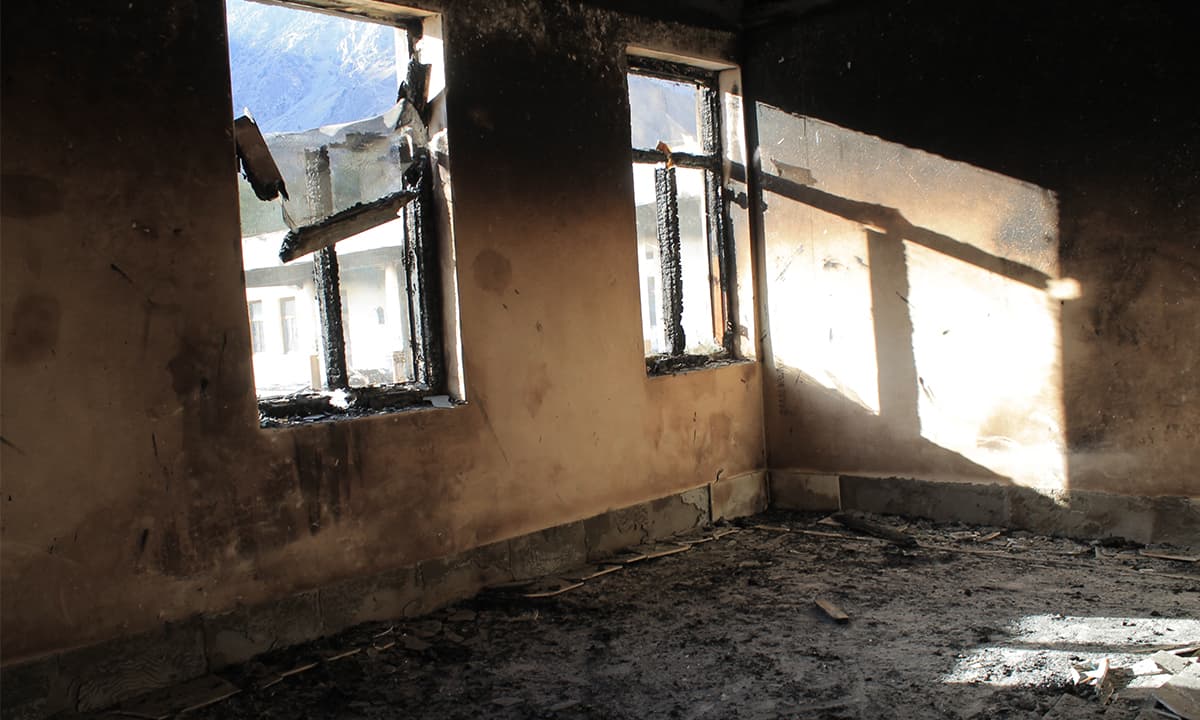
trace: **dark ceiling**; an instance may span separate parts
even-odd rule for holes
[[[676,21],[684,24],[723,30],[737,30],[766,23],[793,19],[819,6],[835,0],[652,0],[588,0],[589,4],[657,20]]]

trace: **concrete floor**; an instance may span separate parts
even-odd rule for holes
[[[989,538],[993,529],[874,518],[916,536],[921,547],[903,548],[883,540],[817,522],[819,515],[775,514],[745,521],[739,531],[675,555],[637,562],[555,597],[531,600],[510,589],[491,592],[425,618],[359,627],[320,642],[273,653],[223,674],[243,692],[192,714],[195,718],[952,718],[1137,717],[1147,692],[1121,690],[1107,707],[1071,684],[1070,667],[1109,658],[1114,667],[1126,667],[1154,651],[1200,642],[1200,575],[1196,564],[1144,557],[1136,546],[1096,546],[1008,531]],[[817,596],[831,601],[849,613],[849,622],[835,623],[813,604]],[[280,680],[281,673],[315,664]]]

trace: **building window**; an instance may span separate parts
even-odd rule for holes
[[[248,307],[251,333],[252,347],[252,351],[254,354],[265,352],[265,327],[263,315],[263,305],[262,301],[248,301]]]
[[[646,307],[648,315],[648,326],[653,329],[658,327],[657,312],[657,297],[655,289],[655,277],[651,276],[646,276]],[[655,335],[657,335],[657,330],[655,330]]]
[[[296,316],[296,302],[294,297],[286,297],[279,300],[283,353],[288,354],[297,352],[298,344],[298,336]]]
[[[720,93],[716,72],[660,60],[630,56],[628,82],[638,241],[644,252],[639,254],[640,284],[646,287],[642,317],[648,371],[654,375],[732,358],[733,351],[731,280],[733,276],[733,252],[728,217],[728,194],[724,188]],[[655,288],[661,288],[661,298],[656,298]]]
[[[264,426],[407,407],[443,390],[439,280],[435,233],[427,87],[431,67],[419,60],[422,22],[398,17],[395,26],[332,13],[314,0],[321,13],[290,6],[226,0],[235,137],[242,175],[239,181],[243,255],[254,358],[255,385]],[[263,342],[263,310],[278,307],[282,343],[274,349]]]

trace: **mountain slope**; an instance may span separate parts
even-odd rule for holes
[[[239,115],[248,108],[264,133],[298,131],[379,115],[395,103],[399,81],[396,60],[397,41],[403,43],[403,32],[386,26],[242,0],[226,0],[234,115]]]

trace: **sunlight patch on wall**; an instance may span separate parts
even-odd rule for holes
[[[901,449],[870,455],[865,467],[850,449],[847,462],[858,469],[886,472],[939,472],[925,461],[930,446],[949,451],[976,468],[1029,487],[1060,491],[1066,484],[1065,439],[1061,382],[1061,306],[1087,292],[1073,278],[1059,278],[1058,202],[1052,192],[1024,181],[759,103],[757,113],[764,206],[765,294],[773,361],[779,370],[793,369],[879,417],[871,427],[847,412],[835,431],[888,433],[897,448],[912,447],[911,458]],[[781,415],[801,415],[807,408],[794,406],[804,394],[780,384]]]
[[[878,372],[871,299],[867,239],[858,225],[800,204],[782,210],[786,200],[768,195],[767,203],[781,211],[767,214],[766,229],[769,236],[780,237],[801,231],[794,242],[773,243],[767,253],[767,271],[774,284],[768,297],[772,321],[785,331],[773,333],[772,346],[777,363],[797,369],[827,389],[832,390],[874,415],[880,411],[877,378]]]
[[[1046,292],[910,242],[905,242],[910,291],[909,306],[913,324],[912,343],[919,389],[917,397],[921,436],[1023,485],[1055,488],[1064,486],[1066,476],[1061,391],[1059,305]]]

